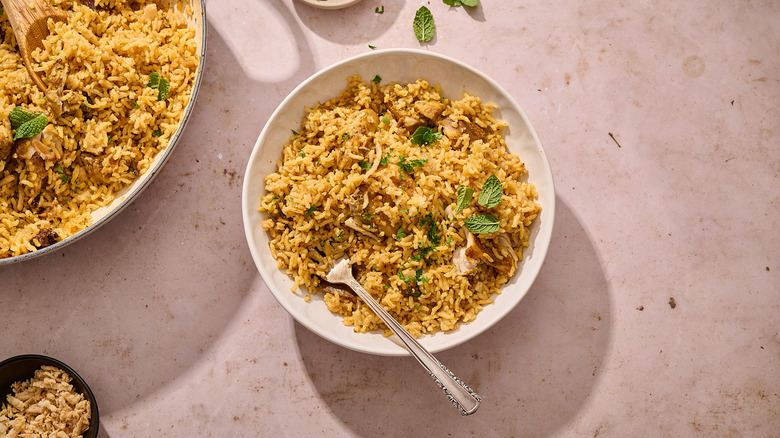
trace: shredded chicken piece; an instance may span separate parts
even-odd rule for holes
[[[344,221],[344,225],[354,230],[375,240],[380,241],[379,237],[372,233],[359,226],[352,217],[350,217]]]
[[[484,140],[488,133],[480,126],[464,120],[456,119],[452,116],[449,116],[441,121],[442,130],[443,134],[453,140],[454,140],[468,134],[470,142],[473,142],[479,140]]]

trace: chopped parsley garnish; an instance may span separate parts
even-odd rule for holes
[[[295,135],[299,135],[301,134],[296,131],[291,129],[292,134]]]
[[[368,170],[372,167],[372,163],[369,162],[364,160],[360,160],[359,163],[360,168],[363,170]]]
[[[132,99],[131,103],[134,108],[138,108],[140,107],[137,101],[133,100]]]
[[[60,174],[62,183],[66,183],[70,181],[71,177],[67,175],[61,165],[58,164],[55,168],[56,171]]]
[[[306,152],[302,150],[298,152],[298,156],[303,157],[307,156],[306,155]]]
[[[419,225],[422,227],[428,227],[427,237],[429,241],[435,245],[439,245],[441,240],[441,236],[439,233],[439,228],[437,223],[433,217],[433,213],[428,213],[427,215],[420,219]]]
[[[350,135],[345,133],[341,135],[341,140],[342,144],[344,142],[351,137]]]
[[[387,165],[389,161],[390,155],[390,153],[388,153],[380,159],[380,165]]]
[[[412,135],[410,139],[411,144],[416,145],[427,145],[438,141],[442,138],[442,134],[426,126],[418,127]]]
[[[159,137],[163,135],[163,132],[159,129],[152,132],[152,136],[157,137]]]
[[[407,235],[403,227],[399,227],[396,234],[396,240],[402,240]]]
[[[503,189],[501,181],[494,175],[491,175],[486,181],[478,198],[478,203],[484,207],[489,208],[495,207],[502,200]]]
[[[372,214],[368,213],[369,214],[365,214],[361,217],[366,221],[370,221],[370,220],[372,216]]]
[[[380,83],[382,79],[379,75],[375,75],[375,76],[372,80],[372,81],[374,84],[378,84]]]
[[[404,171],[410,174],[414,172],[415,168],[422,168],[427,161],[427,159],[422,160],[418,159],[406,160],[406,157],[401,156],[396,164],[400,168]]]
[[[304,217],[308,217],[313,216],[314,212],[316,211],[318,207],[316,204],[312,204],[306,211]]]
[[[460,185],[456,188],[457,195],[457,199],[455,213],[458,213],[468,206],[472,199],[473,195],[473,190],[472,188]]]
[[[376,46],[370,45],[368,45],[369,48],[373,50],[376,49]]]
[[[376,7],[375,9],[375,13],[379,14],[383,14],[384,12],[384,6],[382,5],[380,10],[380,7]]]
[[[416,12],[413,22],[413,31],[418,41],[423,42],[427,42],[431,41],[435,32],[435,26],[432,14],[428,8],[422,5]]]

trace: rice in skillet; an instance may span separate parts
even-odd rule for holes
[[[184,13],[155,0],[96,0],[92,1],[48,0],[51,5],[70,12],[69,22],[49,23],[50,34],[44,42],[44,49],[33,52],[39,73],[49,86],[49,100],[31,81],[18,52],[12,30],[6,15],[0,17],[0,258],[24,254],[66,238],[90,225],[92,212],[112,202],[119,192],[147,170],[156,154],[165,147],[181,121],[192,92],[198,61],[194,29],[188,27]],[[14,115],[45,116],[48,122],[43,131],[31,138],[14,140],[14,136],[25,129],[14,123]]]
[[[262,225],[270,236],[270,249],[280,268],[286,269],[296,284],[313,293],[322,291],[329,310],[344,316],[344,323],[361,333],[385,326],[358,298],[339,294],[321,283],[333,261],[346,254],[350,259],[357,279],[413,336],[455,329],[459,323],[473,320],[514,273],[527,245],[531,224],[541,210],[534,185],[526,182],[526,169],[518,157],[509,153],[500,132],[505,125],[492,116],[493,105],[483,105],[479,98],[464,93],[462,100],[452,101],[442,97],[439,89],[423,80],[404,85],[394,83],[384,86],[353,76],[341,95],[310,109],[285,146],[276,172],[267,176],[259,210],[269,215]]]

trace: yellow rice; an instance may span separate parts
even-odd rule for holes
[[[156,154],[165,148],[181,121],[193,89],[198,62],[194,29],[188,26],[185,16],[192,11],[172,7],[163,0],[96,0],[94,10],[75,0],[47,0],[50,4],[71,13],[67,22],[48,22],[50,34],[44,42],[44,49],[34,51],[35,69],[45,81],[65,71],[62,114],[58,116],[54,106],[32,82],[21,60],[7,15],[0,16],[0,142],[12,135],[8,116],[15,107],[46,115],[49,121],[48,130],[62,142],[48,151],[55,156],[35,164],[24,154],[16,141],[12,153],[4,159],[0,155],[0,258],[21,255],[73,235],[91,224],[93,211],[111,203],[120,191],[149,169]],[[158,90],[148,86],[149,76],[154,72],[171,83],[166,100],[158,101]],[[49,229],[56,238],[46,244],[37,236]],[[53,139],[42,143],[50,147]]]
[[[465,218],[484,213],[498,217],[500,229],[477,237],[487,245],[501,235],[507,236],[520,261],[528,241],[531,223],[541,211],[534,186],[527,182],[527,171],[518,157],[509,153],[500,131],[506,125],[492,116],[494,105],[481,103],[480,98],[464,93],[460,101],[443,98],[438,86],[430,86],[424,79],[408,84],[378,85],[379,80],[366,82],[353,75],[341,95],[307,110],[306,115],[285,145],[276,171],[265,178],[266,194],[261,198],[259,210],[268,214],[262,225],[270,236],[270,249],[280,269],[285,269],[298,286],[310,294],[322,293],[329,310],[343,316],[344,323],[360,333],[385,327],[367,306],[355,297],[330,288],[322,281],[334,260],[346,254],[350,259],[357,279],[413,336],[455,329],[462,322],[471,322],[510,278],[484,262],[471,272],[459,272],[453,261],[455,251],[466,244]],[[428,145],[412,145],[410,139],[414,119],[434,125],[433,120],[421,117],[415,103],[441,102],[445,108],[440,117],[461,120],[485,134],[445,135]],[[488,176],[494,175],[502,182],[503,196],[498,205],[487,209],[476,202]],[[473,199],[468,206],[455,214],[458,186],[473,188]],[[346,224],[349,220],[357,222],[362,231]],[[440,133],[444,131],[441,123],[430,128]],[[417,163],[413,168],[404,170],[403,163]]]

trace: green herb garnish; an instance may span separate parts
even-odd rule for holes
[[[380,165],[387,165],[389,161],[390,155],[390,153],[388,153],[380,159]]]
[[[487,208],[493,208],[501,201],[503,192],[502,184],[498,178],[494,175],[491,175],[486,181],[478,198],[478,203]]]
[[[9,114],[9,119],[12,129],[15,131],[13,141],[34,137],[44,130],[48,124],[48,120],[45,115],[32,112],[17,106]]]
[[[498,218],[493,215],[488,214],[484,215],[478,215],[468,218],[464,222],[464,224],[471,232],[479,234],[488,234],[496,231],[500,228]]]
[[[133,100],[132,99],[131,103],[134,108],[138,108],[140,107],[137,101]]]
[[[459,213],[461,211],[469,205],[472,199],[473,195],[473,190],[472,188],[460,185],[456,188],[457,195],[457,199],[455,213]]]
[[[376,7],[375,9],[375,13],[379,14],[383,14],[384,12],[384,6],[382,5],[380,10],[380,7]]]
[[[349,135],[349,134],[342,134],[341,138],[341,142],[343,143],[352,136]]]
[[[153,131],[152,134],[155,137],[159,137],[163,135],[163,133],[160,129]]]
[[[414,172],[415,168],[422,168],[427,161],[427,159],[413,159],[407,161],[405,157],[401,156],[396,164],[398,166],[404,171],[410,174]]]
[[[406,235],[405,230],[402,228],[404,227],[399,227],[396,234],[396,239],[399,240],[400,240],[407,236]]]
[[[370,45],[368,45],[369,48],[373,50],[376,49],[376,46]]]
[[[372,163],[369,162],[364,160],[360,160],[358,164],[362,170],[368,170],[372,167]]]
[[[428,7],[422,6],[416,12],[413,22],[413,30],[416,38],[421,42],[429,42],[433,37],[435,30],[435,26],[433,17]]]
[[[61,165],[58,164],[55,168],[56,171],[60,174],[62,183],[66,183],[70,181],[71,177],[67,175]]]
[[[391,120],[387,117],[383,117],[379,120],[384,124],[389,125]]]
[[[308,217],[313,216],[314,212],[316,211],[318,207],[316,204],[312,204],[306,211],[304,217]]]
[[[412,135],[410,139],[411,144],[416,145],[426,145],[438,141],[442,138],[442,134],[428,127],[422,126],[418,127]]]
[[[372,80],[373,83],[375,84],[379,84],[381,82],[382,78],[378,75],[376,75]]]
[[[298,152],[298,156],[303,157],[307,156],[306,155],[306,152],[302,150]]]
[[[475,7],[479,4],[479,0],[443,0],[443,3],[447,4],[447,5],[455,7],[460,6]]]
[[[147,87],[158,90],[158,101],[163,101],[167,98],[170,88],[170,83],[166,78],[162,78],[158,72],[154,72],[149,75],[148,80]]]
[[[301,135],[296,131],[291,129],[292,134],[295,135]]]

